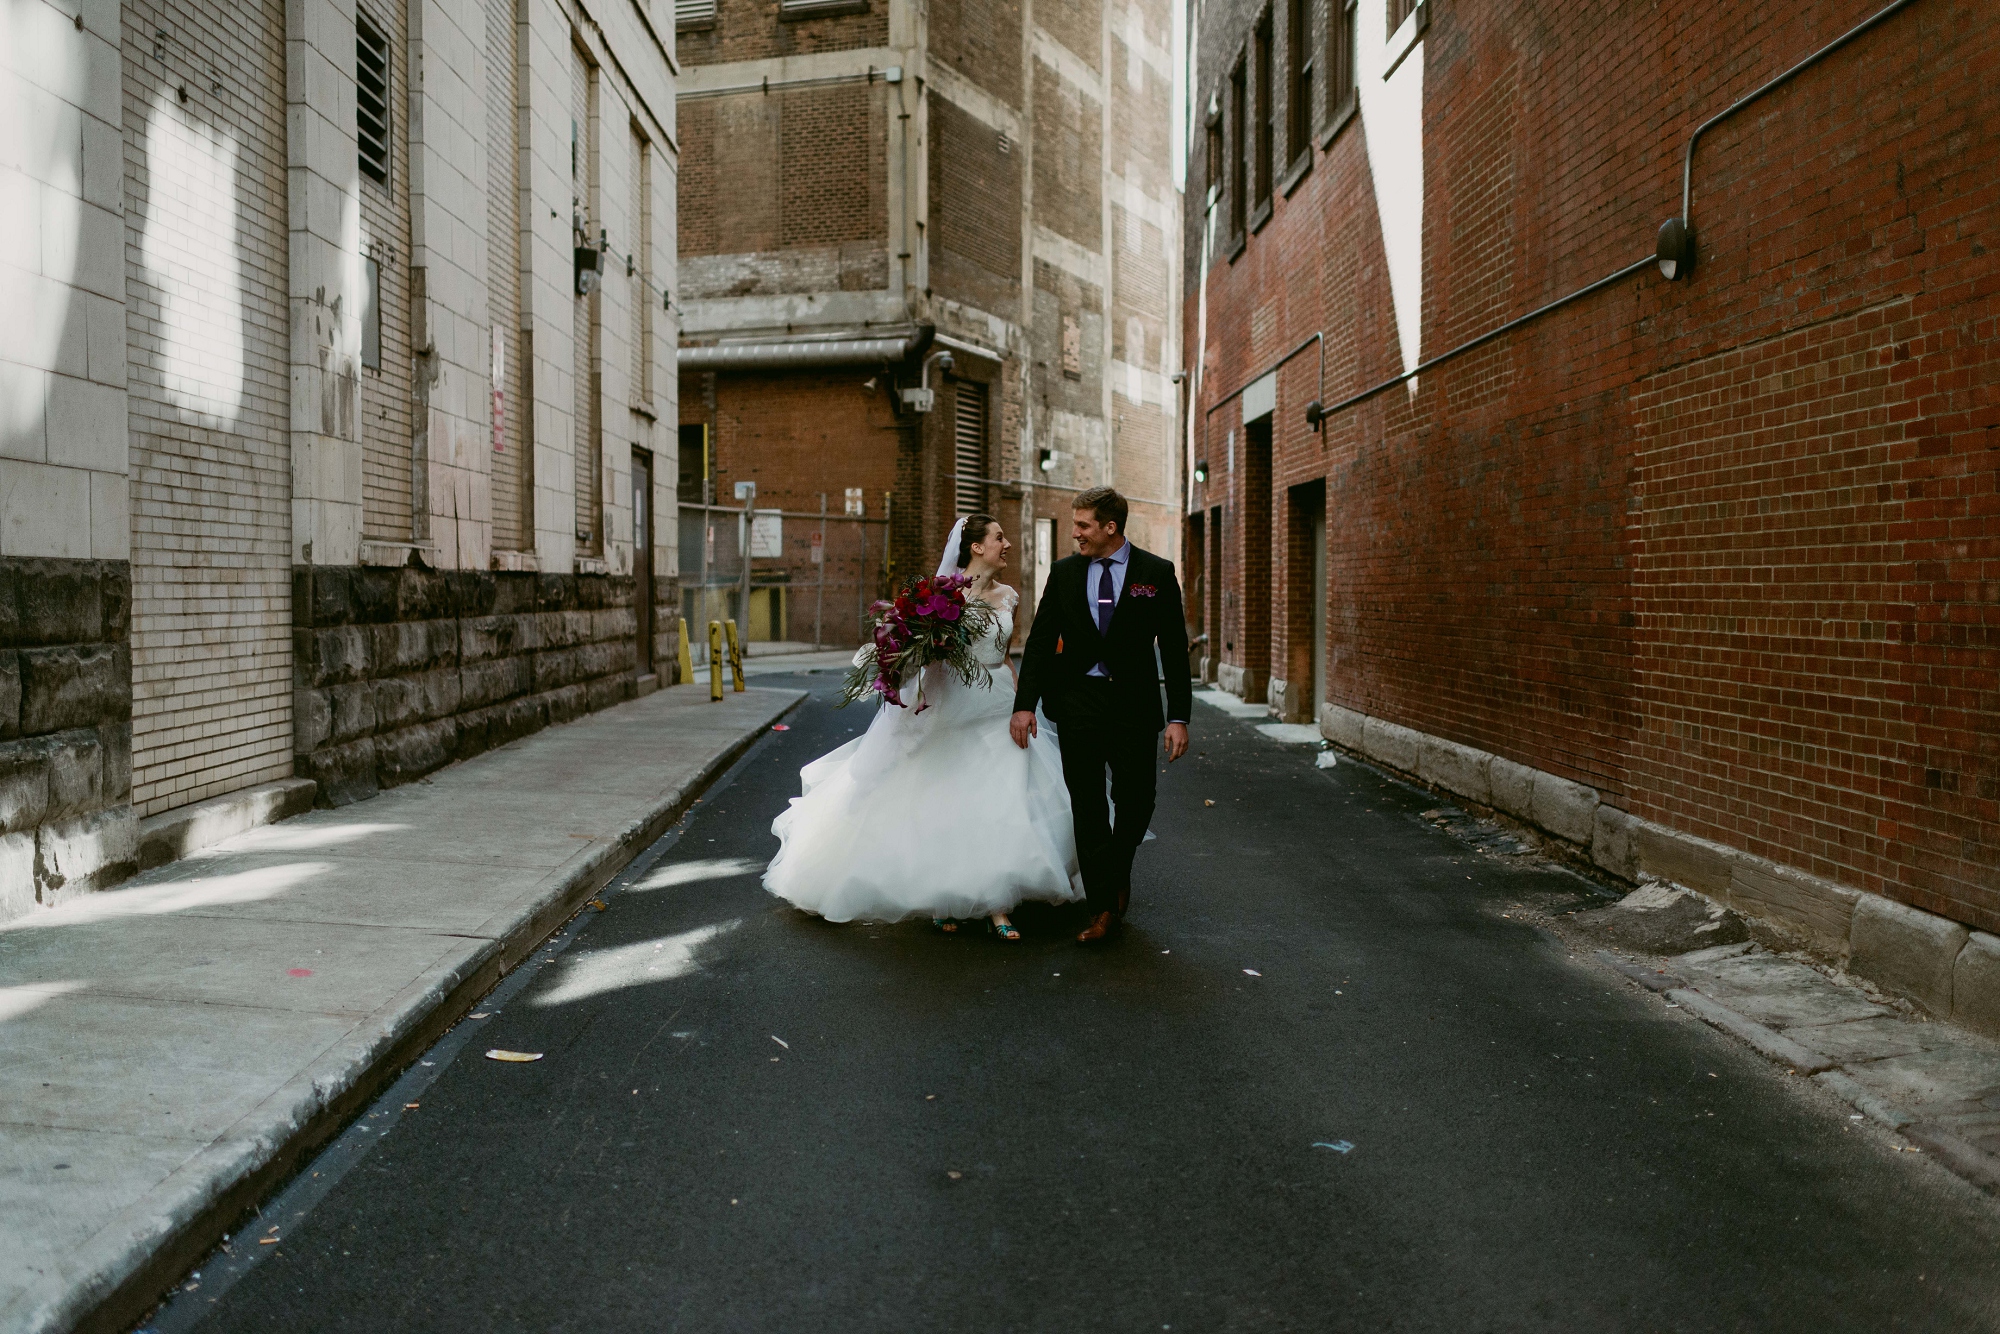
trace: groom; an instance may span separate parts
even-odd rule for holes
[[[1073,501],[1073,534],[1079,554],[1056,562],[1049,572],[1023,657],[1010,728],[1015,743],[1025,749],[1037,731],[1035,708],[1039,702],[1059,728],[1064,776],[1072,802],[1076,847],[1092,920],[1077,940],[1098,943],[1116,932],[1130,901],[1132,861],[1154,812],[1156,788],[1154,741],[1164,726],[1166,759],[1176,761],[1187,750],[1191,689],[1182,598],[1172,562],[1134,547],[1124,536],[1129,509],[1126,499],[1109,487],[1082,491]],[[1104,781],[1108,767],[1117,822],[1112,828]],[[1165,675],[1167,711],[1161,712],[1161,667]]]

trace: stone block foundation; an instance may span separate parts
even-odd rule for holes
[[[339,806],[423,777],[441,766],[635,696],[636,647],[635,582],[630,576],[545,574],[525,571],[436,571],[366,567],[300,567],[294,571],[294,711],[296,775],[316,782],[318,805]]]
[[[136,869],[136,830],[131,802],[131,663],[129,633],[130,579],[128,563],[108,560],[0,558],[0,922],[122,880]]]

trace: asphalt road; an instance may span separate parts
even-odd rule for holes
[[[817,695],[702,805],[654,864],[442,1044],[433,1065],[376,1109],[387,1130],[324,1169],[333,1187],[226,1293],[189,1294],[161,1324],[209,1331],[1380,1330],[1988,1330],[2000,1328],[2000,1205],[1863,1123],[1830,1097],[1568,951],[1514,907],[1584,905],[1588,887],[1562,871],[1479,853],[1419,817],[1435,800],[1348,762],[1329,771],[1201,706],[1191,758],[1167,771],[1126,937],[1095,953],[1069,942],[1069,916],[1023,912],[1024,943],[936,936],[923,925],[831,927],[775,904],[755,880],[800,765],[866,724],[864,711],[831,709],[834,676],[800,677]],[[531,1065],[483,1059],[487,1047],[545,1053]]]

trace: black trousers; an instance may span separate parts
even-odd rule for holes
[[[1072,801],[1074,834],[1090,912],[1121,912],[1130,895],[1134,854],[1144,838],[1156,805],[1158,732],[1116,717],[1110,683],[1087,677],[1070,701],[1058,728],[1066,784]],[[1106,769],[1110,774],[1110,804],[1106,795]],[[1115,805],[1116,825],[1111,824],[1111,805]]]

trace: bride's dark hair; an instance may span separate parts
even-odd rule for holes
[[[998,520],[983,514],[972,514],[965,516],[956,557],[956,566],[962,570],[968,567],[972,558],[971,548],[975,543],[985,543],[990,528],[998,525]]]

